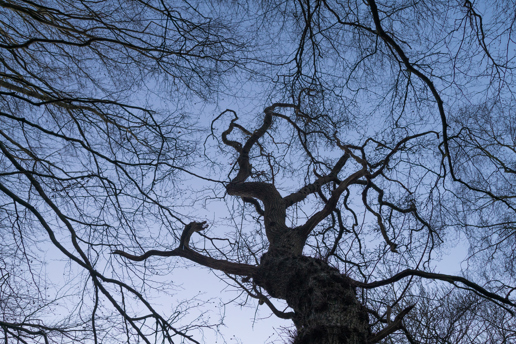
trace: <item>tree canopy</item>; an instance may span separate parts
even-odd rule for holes
[[[171,273],[184,266],[204,266],[240,293],[233,303],[266,307],[273,316],[292,321],[291,340],[295,343],[506,343],[516,342],[516,117],[515,113],[516,9],[515,1],[373,0],[339,1],[321,0],[238,2],[39,0],[0,0],[0,337],[7,343],[155,343],[201,343],[207,330],[217,331],[220,323],[195,314],[196,300],[163,306],[157,298],[177,292]],[[443,273],[443,266],[462,258],[457,274]]]

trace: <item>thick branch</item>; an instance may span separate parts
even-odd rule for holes
[[[297,109],[296,105],[283,103],[275,103],[264,110],[265,115],[262,126],[253,132],[247,140],[243,147],[235,141],[231,141],[227,137],[235,126],[236,116],[232,121],[229,128],[223,134],[223,142],[232,147],[240,154],[237,160],[238,164],[238,172],[231,182],[232,183],[238,183],[243,182],[250,176],[251,170],[251,165],[249,162],[249,153],[251,149],[266,132],[270,128],[275,109],[279,107],[282,108],[292,108]]]
[[[226,189],[229,195],[236,196],[244,197],[246,202],[248,201],[247,198],[254,198],[258,199],[264,203],[265,211],[267,211],[267,203],[273,201],[281,200],[283,199],[273,184],[262,182],[246,182],[244,183],[231,183],[226,186]]]
[[[341,157],[335,165],[332,170],[328,175],[319,177],[316,181],[312,183],[305,186],[298,191],[289,195],[283,198],[286,204],[286,207],[290,207],[290,206],[303,200],[309,195],[318,191],[322,185],[326,185],[325,184],[335,180],[338,174],[342,169],[348,159],[349,159],[350,155],[346,153]]]
[[[192,222],[186,225],[181,236],[179,248],[189,248],[189,242],[191,237],[194,232],[198,232],[203,230],[207,228],[206,221],[202,221],[204,222]]]
[[[177,248],[171,251],[150,250],[141,255],[137,256],[118,250],[113,251],[112,254],[117,254],[128,259],[135,261],[142,261],[152,256],[168,257],[179,256],[190,260],[203,266],[231,274],[246,276],[252,276],[257,272],[257,267],[251,265],[231,262],[223,260],[219,260],[202,255],[188,248],[185,249]]]
[[[117,254],[134,261],[142,261],[152,256],[170,257],[177,256],[185,258],[197,263],[203,266],[222,271],[228,274],[232,274],[248,276],[253,276],[253,275],[257,268],[253,266],[245,264],[235,263],[223,260],[219,260],[202,255],[189,248],[189,242],[191,235],[195,232],[203,230],[207,227],[205,221],[203,222],[191,222],[190,224],[186,225],[183,231],[179,247],[171,251],[150,250],[139,256],[133,255],[120,250],[113,251],[112,254]]]
[[[330,215],[335,208],[340,197],[350,184],[359,178],[364,176],[367,174],[367,170],[364,168],[360,170],[349,176],[339,184],[339,186],[333,191],[331,196],[323,209],[318,212],[311,217],[303,226],[299,227],[304,236],[308,236],[312,229],[325,218]]]
[[[242,200],[246,203],[252,204],[259,215],[264,216],[264,211],[261,207],[261,206],[257,200],[251,197],[242,197]]]
[[[230,195],[243,197],[246,202],[253,203],[259,213],[263,213],[267,237],[272,246],[279,238],[278,234],[284,232],[286,228],[285,224],[286,210],[285,202],[276,188],[273,184],[261,182],[246,182],[247,178],[251,175],[251,165],[249,159],[249,154],[252,148],[258,141],[265,134],[272,124],[273,116],[278,115],[273,111],[277,108],[289,108],[298,109],[297,105],[282,103],[275,103],[263,110],[265,114],[262,126],[253,132],[246,141],[244,145],[228,139],[228,135],[236,125],[235,120],[237,119],[236,114],[229,127],[223,134],[222,140],[225,144],[234,148],[239,154],[237,159],[238,167],[237,174],[226,187],[227,192]],[[263,212],[260,207],[256,207],[257,202],[250,201],[253,197],[263,202],[264,206]]]
[[[375,288],[393,283],[409,276],[417,276],[425,278],[444,281],[454,284],[456,281],[464,284],[480,294],[484,296],[516,308],[516,303],[511,302],[508,298],[504,298],[487,290],[479,285],[470,281],[465,278],[457,276],[442,274],[420,271],[419,270],[407,269],[397,274],[390,278],[384,280],[372,282],[371,283],[355,282],[356,286],[367,289]]]
[[[231,183],[226,186],[226,189],[229,195],[238,196],[243,197],[245,202],[248,199],[256,198],[263,202],[264,207],[263,211],[264,223],[266,230],[266,234],[271,244],[274,244],[277,234],[281,234],[285,229],[286,208],[282,197],[273,184],[262,182],[243,182],[241,183]]]

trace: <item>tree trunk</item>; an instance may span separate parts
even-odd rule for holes
[[[265,115],[262,126],[254,131],[243,145],[228,138],[235,126],[236,116],[222,136],[223,142],[238,152],[238,173],[226,187],[228,194],[242,197],[244,201],[252,203],[263,218],[264,227],[270,245],[269,252],[263,255],[257,272],[253,274],[255,283],[265,289],[272,297],[284,299],[295,312],[294,321],[297,328],[297,334],[293,344],[366,344],[371,335],[367,312],[357,299],[356,292],[351,280],[321,260],[302,256],[303,248],[311,230],[334,210],[341,195],[351,182],[367,174],[367,169],[360,158],[354,158],[364,167],[342,180],[322,209],[314,214],[304,225],[290,229],[286,224],[286,209],[319,190],[321,185],[333,181],[338,182],[337,176],[351,155],[347,152],[339,160],[328,175],[319,177],[316,182],[307,185],[291,195],[283,197],[273,184],[264,182],[246,181],[251,175],[252,166],[249,161],[249,153],[252,148],[271,126],[275,108],[292,108],[298,110],[297,105],[276,103],[264,110]],[[257,199],[263,202],[263,211]]]
[[[273,297],[285,299],[295,313],[294,322],[297,328],[297,333],[293,344],[365,344],[370,336],[370,330],[367,312],[357,299],[355,289],[352,285],[350,280],[321,260],[299,255],[292,255],[284,251],[272,250],[262,256],[259,271],[255,278],[255,282],[262,287]]]

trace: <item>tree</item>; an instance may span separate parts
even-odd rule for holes
[[[173,342],[178,335],[196,342],[187,332],[206,323],[175,325],[182,315],[180,307],[165,317],[145,299],[149,285],[145,281],[149,272],[131,267],[121,268],[114,263],[109,252],[119,245],[147,246],[153,239],[139,230],[157,223],[171,231],[183,220],[172,207],[163,201],[177,190],[156,190],[158,184],[173,181],[178,172],[190,165],[195,146],[190,135],[193,131],[178,99],[200,95],[208,98],[226,74],[238,65],[236,52],[241,49],[236,35],[226,38],[231,26],[223,24],[223,15],[215,19],[204,17],[201,12],[185,4],[172,8],[161,2],[21,1],[2,1],[1,34],[0,109],[0,173],[2,242],[1,247],[1,328],[6,342],[103,342],[167,340]],[[157,93],[160,89],[179,93],[172,96]],[[140,91],[146,88],[154,92]]]
[[[148,277],[169,272],[168,261],[189,261],[216,271],[231,285],[295,325],[294,343],[509,343],[515,340],[515,205],[516,131],[514,126],[515,10],[510,2],[372,1],[269,1],[238,6],[221,2],[210,7],[199,3],[127,2],[123,4],[79,2],[72,7],[69,3],[1,2],[8,19],[2,19],[1,124],[1,148],[2,233],[10,233],[2,249],[2,325],[4,337],[27,342],[41,337],[47,341],[129,341],[199,341],[193,334],[196,328],[217,326],[202,321],[176,326],[181,309],[168,318],[152,305],[150,289],[159,286]],[[203,122],[194,123],[185,111],[202,111],[188,104],[197,100],[206,105],[222,96],[248,100],[252,88],[252,104],[241,111],[219,111],[204,132]],[[41,252],[49,240],[72,267],[63,279],[74,287],[49,295],[41,289],[53,287],[41,270],[50,253]],[[180,206],[197,207],[212,200],[229,202],[233,223],[208,223]],[[441,274],[436,266],[438,256],[451,251],[466,238],[469,252],[461,275]],[[61,299],[68,308],[61,323],[49,319]],[[202,182],[203,194],[180,184],[190,177]],[[37,292],[19,289],[21,279]],[[275,299],[285,300],[288,309],[280,310]],[[254,104],[265,104],[265,111],[250,109]],[[13,269],[22,261],[27,271]]]

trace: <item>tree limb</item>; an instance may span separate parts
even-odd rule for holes
[[[390,284],[409,276],[417,276],[429,279],[444,281],[454,284],[456,281],[464,284],[475,291],[484,296],[516,308],[516,304],[511,301],[507,298],[502,297],[489,291],[477,284],[470,281],[463,277],[428,272],[410,269],[407,269],[389,278],[384,280],[367,283],[355,281],[355,286],[367,289],[371,289]],[[507,310],[513,314],[515,313],[509,310]]]
[[[331,196],[323,209],[318,212],[311,217],[303,226],[299,227],[299,229],[306,237],[310,233],[313,228],[325,218],[334,210],[337,203],[342,193],[346,190],[349,185],[357,179],[364,176],[369,172],[364,168],[349,176],[339,184],[339,186],[333,191]]]
[[[206,267],[221,271],[229,274],[233,274],[245,276],[252,276],[257,272],[257,267],[251,265],[231,262],[224,260],[220,260],[202,255],[188,248],[184,249],[177,248],[171,251],[150,250],[139,256],[130,254],[120,250],[113,251],[112,254],[116,254],[134,261],[142,261],[152,256],[169,257],[177,256],[185,258]]]
[[[242,197],[242,200],[246,203],[252,204],[255,208],[256,211],[259,215],[264,216],[264,211],[261,207],[261,206],[257,200],[251,197]]]
[[[391,334],[397,330],[402,328],[402,320],[405,315],[409,313],[412,308],[414,308],[415,304],[409,306],[400,312],[396,317],[394,321],[390,322],[390,324],[372,337],[368,342],[369,344],[373,344],[378,342],[384,338]]]
[[[348,159],[349,159],[350,155],[346,153],[341,157],[335,165],[332,170],[328,175],[319,177],[316,181],[301,188],[300,190],[285,197],[284,198],[287,208],[305,199],[309,195],[318,191],[321,186],[336,179],[337,175],[342,169]]]
[[[179,247],[171,251],[150,250],[141,255],[133,255],[120,250],[113,251],[112,254],[116,254],[134,261],[142,261],[152,256],[168,257],[179,256],[190,260],[203,266],[224,272],[230,274],[249,276],[253,276],[257,270],[256,266],[245,264],[231,262],[224,260],[220,260],[205,256],[198,253],[189,248],[188,241],[193,231],[199,231],[205,229],[205,222],[193,222],[185,226]]]

